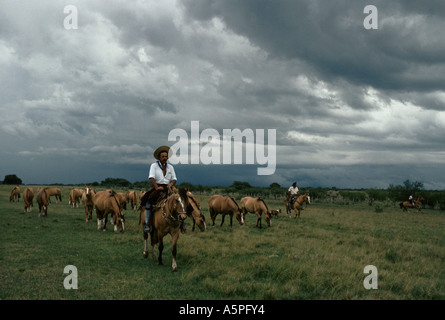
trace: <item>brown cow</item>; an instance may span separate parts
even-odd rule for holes
[[[94,201],[94,206],[96,211],[97,219],[97,227],[100,232],[101,229],[106,232],[106,226],[108,219],[108,214],[112,215],[111,216],[112,222],[114,225],[114,231],[116,231],[119,226],[120,231],[124,233],[124,226],[125,218],[121,211],[119,201],[117,198],[116,193],[112,191],[111,192],[105,191],[100,191],[96,193]],[[102,226],[102,221],[103,223],[103,229]]]
[[[34,191],[32,188],[28,187],[29,188],[26,188],[23,194],[24,203],[25,203],[24,207],[24,211],[27,212],[31,212],[31,208],[33,205]]]

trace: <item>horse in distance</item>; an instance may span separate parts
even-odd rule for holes
[[[134,191],[129,190],[126,192],[126,196],[127,202],[131,204],[131,207],[133,211],[136,211],[137,209],[137,193]]]
[[[186,211],[188,216],[192,218],[193,224],[192,231],[196,230],[195,229],[196,224],[202,233],[204,231],[206,230],[205,216],[202,213],[200,204],[198,200],[194,194],[187,190],[186,191],[186,192],[188,200],[188,205]]]
[[[286,206],[286,211],[289,218],[290,216],[292,208],[295,211],[296,217],[300,217],[301,210],[304,210],[303,205],[304,203],[309,204],[310,204],[310,197],[308,193],[295,197],[293,199],[292,207],[289,207],[289,202],[286,200],[284,201]]]
[[[50,197],[53,196],[56,198],[56,204],[59,200],[61,203],[62,199],[61,192],[60,188],[56,188],[48,187],[49,188],[44,188],[46,189],[46,193],[48,198],[48,202],[51,203],[51,201]]]
[[[97,228],[100,232],[100,230],[106,231],[106,226],[108,219],[109,214],[114,223],[114,231],[117,232],[119,227],[120,232],[124,232],[125,228],[124,224],[125,220],[125,216],[121,212],[120,204],[114,191],[100,191],[96,193],[94,201],[94,207],[96,211],[97,219]]]
[[[415,202],[413,207],[412,203],[410,201],[406,201],[402,202],[399,204],[401,209],[403,209],[403,212],[408,212],[408,208],[413,208],[417,209],[418,212],[423,213],[421,210],[420,206],[421,202],[425,200],[424,198],[419,196]]]
[[[27,187],[23,193],[24,205],[24,211],[27,212],[31,212],[31,208],[33,205],[34,194],[34,190],[32,188],[28,187]]]
[[[85,221],[87,222],[92,219],[92,214],[94,207],[94,201],[96,192],[93,190],[91,185],[85,185],[84,190],[82,194],[82,201],[84,205],[85,213]]]
[[[244,225],[244,219],[240,208],[236,202],[232,197],[226,196],[217,195],[213,195],[208,199],[209,209],[210,215],[213,223],[212,226],[215,226],[215,219],[218,214],[222,215],[221,227],[223,225],[225,216],[228,215],[230,216],[230,227],[232,227],[233,218],[233,214],[235,214],[238,221],[239,221],[240,225]]]
[[[69,198],[69,204],[71,207],[72,208],[78,208],[78,206],[82,197],[83,190],[82,189],[74,188],[70,191]]]
[[[20,193],[20,187],[18,186],[16,186],[12,189],[9,200],[11,202],[18,202],[21,196]]]
[[[262,198],[245,197],[241,199],[241,205],[243,216],[245,217],[247,212],[253,213],[257,215],[257,222],[256,226],[260,228],[261,230],[262,226],[261,219],[262,214],[264,214],[266,223],[267,223],[269,227],[271,226],[271,222],[272,216],[266,204]]]
[[[39,208],[39,216],[47,217],[47,212],[49,204],[48,200],[49,198],[48,194],[47,193],[47,188],[40,188],[37,193],[36,198]]]

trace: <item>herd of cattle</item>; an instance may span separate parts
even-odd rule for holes
[[[110,189],[103,191],[95,191],[90,184],[83,189],[75,188],[71,189],[69,196],[69,205],[73,208],[77,208],[82,201],[85,211],[85,222],[92,220],[93,209],[97,216],[98,230],[105,230],[108,216],[110,214],[115,232],[119,228],[122,233],[124,230],[124,225],[125,217],[122,211],[127,209],[127,205],[131,205],[131,210],[140,211],[140,217],[145,209],[140,206],[140,202],[146,191],[137,192],[129,190],[125,193],[121,192],[115,192]],[[270,226],[272,217],[281,213],[281,209],[275,210],[269,210],[263,199],[259,198],[245,197],[241,199],[241,208],[232,197],[217,195],[213,195],[208,199],[210,216],[214,226],[217,213],[222,215],[221,227],[224,222],[225,215],[230,215],[230,224],[232,227],[232,220],[234,213],[239,223],[244,224],[244,216],[249,212],[257,215],[257,227],[262,227],[261,222],[261,217],[264,213],[266,223]],[[35,196],[33,187],[27,187],[23,192],[24,212],[31,212],[31,208],[35,197],[39,208],[39,216],[47,216],[48,207],[51,202],[51,197],[54,197],[56,201],[62,201],[62,197],[60,188],[50,187],[39,187]],[[19,201],[20,197],[20,187],[15,186],[11,192],[10,201]],[[288,217],[290,214],[290,209],[294,209],[298,217],[299,211],[303,209],[299,201],[295,201],[293,207],[289,208],[285,200]],[[311,203],[307,199],[306,204]]]

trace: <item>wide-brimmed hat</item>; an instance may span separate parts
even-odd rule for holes
[[[154,152],[154,154],[153,154],[156,159],[159,160],[160,155],[162,152],[166,152],[169,153],[170,149],[170,147],[168,146],[161,146],[157,148]]]

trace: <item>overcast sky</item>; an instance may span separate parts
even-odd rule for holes
[[[178,181],[210,185],[229,185],[236,180],[264,187],[274,182],[286,187],[296,180],[300,187],[386,188],[391,184],[402,184],[403,180],[422,181],[427,189],[445,189],[445,0],[348,1],[216,0],[158,1],[0,0],[0,179],[9,174],[16,174],[27,184],[99,182],[107,177],[124,178],[132,182],[146,180],[155,147],[176,143],[167,139],[172,129],[181,129],[191,136],[191,121],[199,121],[199,130],[212,129],[222,135],[224,129],[264,130],[267,144],[267,129],[276,129],[276,169],[272,175],[258,175],[259,162],[238,164],[175,164]],[[377,10],[377,19],[370,20],[378,29],[366,29],[363,21],[372,16],[363,9],[371,3]],[[77,29],[65,28],[75,24],[74,11],[63,11],[68,4],[77,8]]]

